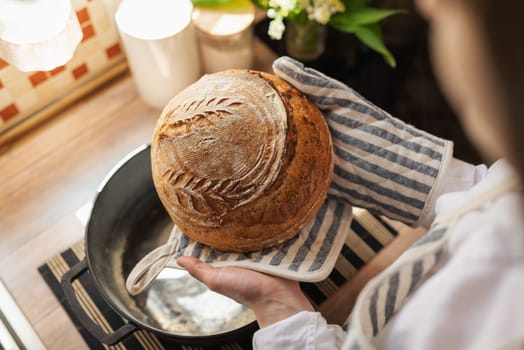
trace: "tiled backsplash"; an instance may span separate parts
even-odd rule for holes
[[[95,77],[102,75],[106,71],[125,60],[124,53],[120,45],[119,35],[112,16],[112,6],[114,9],[114,1],[104,0],[72,0],[72,4],[83,31],[83,38],[73,57],[66,65],[58,67],[50,71],[44,71],[24,73],[17,70],[0,59],[0,136],[29,119],[40,110],[59,100],[71,91]]]

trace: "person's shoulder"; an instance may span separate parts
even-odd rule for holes
[[[512,192],[502,196],[482,209],[466,214],[456,225],[449,239],[448,246],[452,255],[471,261],[478,261],[482,260],[500,263],[505,262],[510,262],[524,265],[524,215],[524,208],[520,193]]]

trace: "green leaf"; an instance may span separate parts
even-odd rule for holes
[[[358,9],[350,10],[346,9],[343,13],[336,14],[331,17],[330,22],[335,28],[342,27],[348,27],[352,28],[358,26],[369,24],[377,23],[386,18],[395,14],[404,13],[407,11],[400,9],[383,9],[368,7],[364,6],[364,7]]]
[[[344,0],[345,8],[346,6],[346,11],[356,11],[366,6],[370,1],[371,0]]]
[[[375,51],[381,54],[387,63],[392,67],[396,67],[396,62],[394,57],[384,44],[380,28],[378,24],[370,24],[362,26],[355,27],[353,32],[357,38],[369,47]]]
[[[351,26],[357,26],[376,23],[379,22],[388,17],[400,13],[404,13],[404,10],[379,9],[377,8],[365,7],[357,11],[346,11],[346,12],[334,15],[331,20],[342,25]]]
[[[358,25],[357,25],[350,20],[349,20],[345,17],[339,14],[332,16],[330,21],[328,23],[336,29],[340,31],[348,33],[352,33],[354,34],[358,27]]]

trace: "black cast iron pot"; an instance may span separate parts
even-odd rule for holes
[[[214,349],[220,344],[239,342],[246,343],[246,339],[251,337],[257,327],[252,312],[246,308],[212,292],[185,272],[168,269],[147,290],[136,296],[130,296],[125,287],[125,279],[136,263],[150,251],[166,242],[173,224],[157,196],[152,180],[149,146],[142,146],[122,160],[107,176],[99,188],[85,233],[85,248],[86,258],[75,266],[64,275],[61,283],[65,296],[75,315],[90,333],[101,342],[110,345],[119,342],[137,330],[144,329],[179,344],[195,345]],[[108,304],[129,323],[111,333],[104,332],[86,313],[76,297],[72,282],[88,270],[91,274],[97,289]]]

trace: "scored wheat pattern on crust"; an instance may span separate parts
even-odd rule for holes
[[[239,198],[248,196],[254,191],[253,186],[241,187],[242,179],[232,180],[228,179],[224,180],[213,180],[199,177],[181,170],[176,171],[172,169],[169,169],[164,172],[163,176],[170,186],[170,192],[173,194],[176,204],[187,208],[194,212],[207,217],[211,216],[217,219],[227,210],[234,208]],[[211,198],[217,205],[211,206],[209,203]]]
[[[169,207],[170,215],[181,222],[190,222],[199,226],[218,227],[232,211],[255,200],[266,193],[279,176],[285,154],[287,123],[287,108],[273,87],[249,73],[236,75],[231,79],[227,73],[204,76],[199,82],[190,86],[171,101],[162,114],[160,124],[155,132],[156,147],[153,156],[159,158],[153,162],[157,187],[162,199]]]
[[[169,189],[165,193],[172,197],[176,204],[187,209],[194,214],[209,218],[214,217],[217,221],[221,215],[228,210],[235,208],[240,199],[248,197],[254,192],[254,185],[242,184],[242,179],[214,179],[204,178],[181,168],[176,169],[172,167],[164,171],[162,175],[165,184],[169,184]],[[239,99],[227,97],[213,97],[211,98],[203,98],[187,102],[173,110],[170,115],[177,115],[176,120],[170,120],[162,129],[161,134],[168,137],[185,135],[199,128],[216,128],[215,121],[234,115],[234,109],[242,105]]]
[[[166,136],[170,137],[183,135],[194,130],[195,128],[210,127],[214,127],[215,125],[212,120],[212,118],[218,118],[218,119],[230,116],[234,114],[232,108],[242,105],[242,102],[228,97],[213,97],[211,98],[204,98],[185,103],[183,106],[178,106],[169,114],[174,115],[179,115],[178,110],[182,109],[182,116],[173,121],[169,121],[163,128],[161,133]]]

